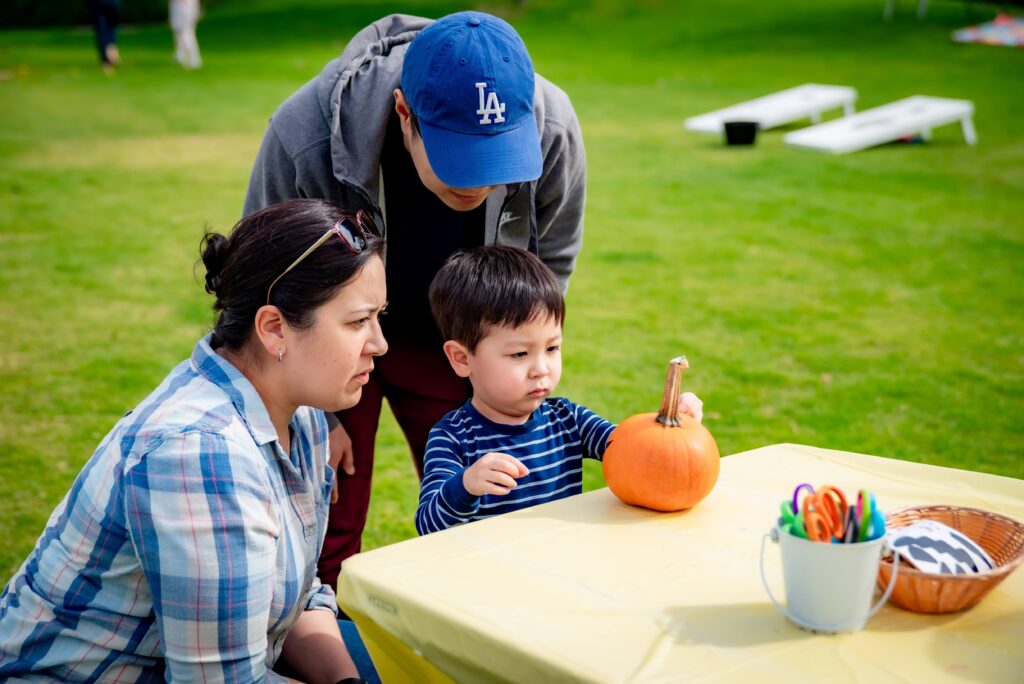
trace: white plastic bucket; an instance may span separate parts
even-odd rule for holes
[[[866,542],[833,544],[811,541],[774,528],[762,539],[761,556],[761,578],[768,595],[777,609],[798,627],[814,632],[825,633],[853,632],[862,629],[866,623],[887,601],[895,585],[898,568],[896,562],[888,587],[878,602],[872,607],[872,601],[880,559],[885,548],[885,537]],[[768,586],[764,571],[764,548],[768,539],[780,543],[787,604],[785,608],[780,605]]]

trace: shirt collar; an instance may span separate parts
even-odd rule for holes
[[[211,345],[212,333],[200,339],[195,346],[190,360],[193,370],[221,389],[229,398],[258,445],[262,445],[277,441],[277,435],[267,410],[261,398],[253,385],[237,368],[226,359],[214,351]]]
[[[484,416],[472,403],[472,399],[468,399],[464,405],[464,409],[468,412],[470,416],[489,429],[494,432],[512,435],[520,435],[532,431],[545,422],[544,411],[547,400],[537,407],[526,422],[519,424],[498,423]]]

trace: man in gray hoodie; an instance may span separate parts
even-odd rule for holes
[[[323,72],[291,96],[273,115],[253,169],[244,206],[245,215],[285,198],[314,197],[327,199],[345,208],[370,212],[385,238],[389,316],[381,323],[391,349],[378,360],[358,406],[337,415],[341,425],[331,433],[332,463],[340,463],[337,501],[332,506],[318,572],[323,583],[335,584],[342,560],[358,551],[369,503],[375,434],[384,397],[408,439],[419,474],[428,431],[440,418],[466,401],[470,386],[451,372],[426,298],[430,282],[446,258],[459,249],[484,244],[514,245],[537,253],[566,287],[582,242],[586,160],[578,121],[566,94],[534,72],[529,55],[514,28],[496,17],[478,12],[460,12],[435,21],[404,15],[390,15],[361,30]]]

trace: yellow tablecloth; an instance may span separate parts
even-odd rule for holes
[[[723,458],[719,483],[706,500],[689,512],[662,514],[627,506],[605,489],[363,553],[344,562],[338,603],[355,619],[385,682],[535,682],[850,681],[1024,681],[1024,572],[1011,575],[976,607],[959,615],[927,616],[887,606],[859,633],[834,636],[813,635],[797,629],[776,612],[762,588],[758,570],[761,536],[773,526],[780,501],[800,482],[837,485],[846,490],[870,488],[884,509],[927,504],[965,504],[1024,520],[1024,481],[1020,480],[784,443]],[[770,544],[766,557],[767,578],[777,595],[784,594],[778,545]]]

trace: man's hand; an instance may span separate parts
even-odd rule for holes
[[[517,459],[509,455],[497,452],[492,452],[486,454],[479,460],[463,472],[463,483],[467,491],[474,496],[482,496],[486,494],[505,495],[517,486],[516,479],[526,476],[530,471]]]
[[[703,403],[693,392],[685,392],[680,394],[679,411],[680,414],[688,415],[699,423],[702,422],[703,412]]]
[[[354,459],[354,454],[351,440],[344,427],[339,424],[329,433],[329,465],[335,470],[336,474],[330,502],[332,504],[336,503],[338,499],[340,472],[339,467],[349,476],[355,474]]]

